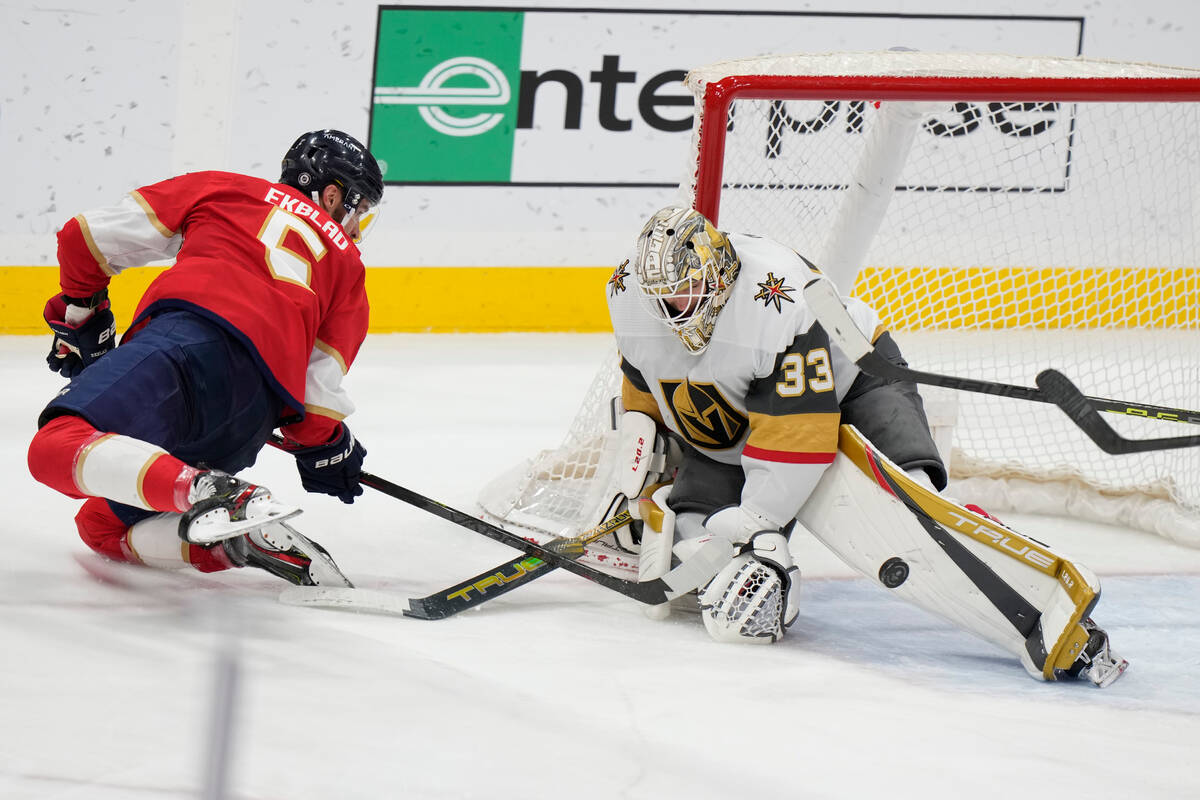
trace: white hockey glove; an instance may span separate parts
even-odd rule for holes
[[[787,537],[766,519],[739,506],[731,506],[715,512],[706,519],[704,525],[709,532],[740,545],[738,553],[701,593],[700,604],[706,629],[715,640],[725,642],[771,643],[782,637],[784,629],[792,624],[798,615],[799,571],[790,552]]]

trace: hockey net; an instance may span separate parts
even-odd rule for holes
[[[895,334],[911,366],[921,370],[1030,386],[1041,369],[1053,367],[1065,372],[1088,395],[1200,409],[1200,157],[1200,71],[1092,60],[889,51],[762,58],[716,64],[690,73],[686,82],[698,101],[688,174],[681,197],[726,230],[764,234],[788,244],[820,265],[841,288],[875,306]],[[1200,447],[1113,457],[1102,452],[1052,405],[921,387],[952,475],[951,495],[996,509],[1066,514],[1129,525],[1200,547]],[[484,490],[480,503],[494,519],[554,535],[574,535],[605,514],[610,470],[609,399],[619,391],[615,356],[601,368],[562,447],[542,453]],[[1189,433],[1175,423],[1105,415],[1123,436],[1145,438]]]

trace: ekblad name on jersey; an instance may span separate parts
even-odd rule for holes
[[[215,321],[250,349],[268,381],[294,411],[316,413],[323,432],[354,410],[340,383],[354,360],[366,334],[369,314],[364,269],[359,251],[339,224],[295,189],[255,177],[210,171],[191,173],[137,189],[116,205],[76,215],[58,234],[62,289],[71,296],[87,296],[105,287],[123,269],[175,257],[175,265],[154,279],[139,303],[130,334],[161,308],[186,308]]]
[[[746,476],[741,505],[781,526],[793,518],[836,453],[840,403],[860,370],[834,347],[804,301],[802,287],[818,275],[793,251],[772,240],[745,234],[728,234],[742,266],[730,297],[718,316],[708,348],[698,355],[689,352],[675,334],[648,313],[639,294],[632,260],[618,268],[608,286],[608,303],[624,371],[623,397],[627,408],[648,412],[709,458],[727,464],[740,464]],[[848,307],[858,326],[878,335],[881,321],[872,309],[857,300],[848,300]]]

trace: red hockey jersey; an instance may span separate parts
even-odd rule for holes
[[[267,379],[291,408],[310,418],[288,430],[289,437],[307,444],[326,440],[339,420],[354,409],[340,384],[366,336],[369,311],[360,252],[336,221],[293,188],[249,176],[220,172],[199,172],[180,176],[132,191],[120,204],[77,215],[57,235],[61,287],[68,296],[88,296],[105,287],[120,270],[174,257],[176,263],[153,281],[139,303],[130,334],[161,308],[189,308],[222,325],[254,352]]]

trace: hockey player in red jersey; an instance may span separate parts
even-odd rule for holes
[[[363,264],[356,245],[364,215],[382,199],[380,166],[360,142],[339,130],[304,133],[284,155],[279,182],[214,170],[187,174],[131,191],[118,205],[79,214],[58,233],[61,293],[48,300],[44,316],[54,335],[48,366],[73,380],[43,410],[27,457],[33,477],[70,497],[87,498],[75,521],[86,545],[112,559],[168,568],[190,565],[203,572],[253,565],[298,584],[349,585],[325,550],[285,522],[299,510],[280,505],[267,490],[232,476],[251,464],[277,427],[295,457],[304,488],[352,502],[363,491],[358,481],[366,451],[342,420],[355,408],[341,384],[366,335],[369,313]],[[175,262],[149,285],[118,348],[107,293],[109,280],[127,268],[174,257]]]

